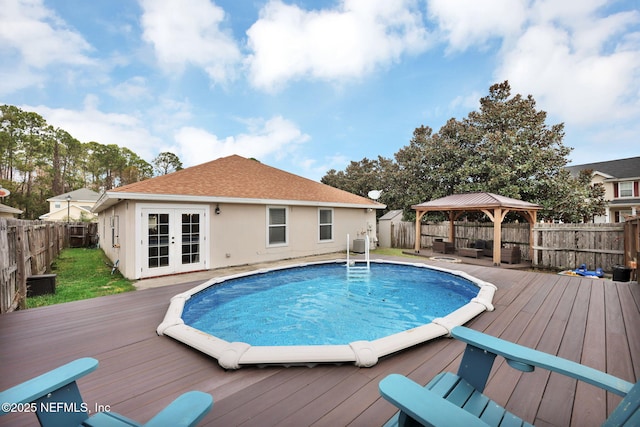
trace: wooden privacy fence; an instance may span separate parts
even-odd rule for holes
[[[584,264],[592,271],[599,267],[609,272],[617,265],[624,265],[624,223],[619,223],[607,224],[536,224],[534,228],[534,254],[533,265],[547,268],[572,269]]]
[[[27,277],[43,274],[48,270],[63,248],[68,245],[68,230],[72,224],[57,222],[48,222],[32,221],[4,218],[0,218],[0,313],[4,313],[25,307],[27,287]]]
[[[561,270],[577,268],[581,264],[586,264],[589,269],[600,267],[610,273],[615,265],[625,265],[624,248],[624,224],[546,224],[538,223],[534,224],[533,260],[530,256],[529,223],[503,223],[502,228],[502,243],[506,246],[520,248],[522,259],[530,261],[536,267]],[[456,248],[466,247],[477,240],[493,240],[493,223],[455,222]],[[391,233],[392,247],[410,249],[414,249],[415,235],[415,222],[400,222],[393,225]],[[438,238],[448,240],[449,222],[442,223],[422,224],[420,247],[432,247],[434,239]]]

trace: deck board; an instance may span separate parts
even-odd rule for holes
[[[333,425],[370,426],[381,425],[396,412],[394,407],[379,397],[378,382],[391,372],[404,374],[424,385],[441,370],[456,370],[464,348],[462,343],[443,337],[384,358],[371,368],[358,368],[350,364],[309,367],[245,367],[236,371],[224,371],[213,359],[170,338],[157,336],[154,330],[162,320],[171,296],[189,289],[199,281],[0,315],[0,390],[79,357],[90,356],[99,359],[99,368],[78,382],[88,406],[107,403],[114,410],[143,423],[185,390],[198,389],[211,393],[215,401],[214,407],[201,424],[205,426],[270,426]],[[460,270],[497,285],[499,289],[494,298],[495,311],[485,313],[468,323],[469,327],[602,369],[635,383],[640,373],[640,289],[637,283],[622,283],[463,264],[450,265],[425,261],[442,267]],[[541,370],[528,374],[515,371],[499,359],[489,378],[486,393],[527,420],[540,426],[599,425],[620,398]],[[30,426],[35,420],[30,413],[0,417],[0,426]]]

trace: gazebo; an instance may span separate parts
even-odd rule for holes
[[[533,242],[533,227],[536,221],[537,213],[542,207],[539,205],[486,192],[456,194],[411,206],[416,212],[416,228],[415,251],[419,252],[420,248],[421,232],[420,224],[423,217],[427,212],[434,211],[448,212],[448,217],[450,222],[449,233],[449,241],[455,244],[455,222],[464,212],[473,211],[480,211],[486,214],[494,224],[493,262],[496,266],[500,265],[501,255],[501,224],[508,212],[513,211],[520,213],[530,224],[530,242]],[[530,256],[532,256],[532,249],[530,245]]]

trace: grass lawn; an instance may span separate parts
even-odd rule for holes
[[[27,307],[32,308],[85,299],[136,290],[132,281],[125,279],[118,271],[111,276],[111,269],[107,264],[108,260],[101,249],[69,248],[63,250],[58,258],[53,264],[51,273],[57,274],[56,281],[56,294],[44,295],[27,298]],[[385,255],[414,258],[414,256],[401,253],[403,249],[380,248],[371,251],[371,255]]]
[[[370,255],[382,255],[393,256],[413,258],[420,258],[420,257],[403,253],[403,251],[407,249],[387,248],[378,248],[372,251],[371,250]]]
[[[56,274],[56,294],[43,295],[27,298],[27,307],[31,308],[79,300],[135,290],[132,281],[126,279],[118,272],[111,274],[111,268],[106,264],[108,260],[101,249],[69,248],[63,250],[52,266],[51,273]]]

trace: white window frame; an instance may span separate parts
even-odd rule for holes
[[[120,247],[119,236],[119,216],[117,215],[112,215],[110,218],[110,224],[111,244],[112,248],[118,248]]]
[[[634,186],[632,181],[620,181],[622,182],[618,182],[618,198],[632,198],[633,196]],[[623,195],[623,191],[628,192],[628,194]]]
[[[331,242],[334,240],[334,208],[318,208],[318,240],[320,243]],[[321,216],[322,211],[329,211],[331,215],[331,219],[329,223],[322,223],[322,214]],[[330,237],[327,239],[323,239],[321,230],[323,226],[330,226]]]
[[[285,206],[267,206],[266,211],[266,247],[279,247],[288,246],[289,242],[289,209]],[[285,231],[284,236],[285,241],[283,242],[271,243],[270,238],[270,229],[277,227],[284,227]],[[270,224],[271,215],[270,213],[272,209],[275,210],[284,210],[285,215],[284,224]]]

